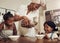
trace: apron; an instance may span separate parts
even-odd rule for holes
[[[27,34],[26,32],[25,36],[32,37],[36,37],[36,31],[34,27],[30,28],[29,27]]]
[[[13,35],[13,29],[10,29],[12,30],[6,29],[6,27],[4,23],[4,28],[0,33],[0,38],[9,38],[7,37]]]

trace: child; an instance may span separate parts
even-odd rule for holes
[[[3,37],[7,38],[5,37],[12,35],[17,35],[17,32],[16,27],[14,23],[14,16],[9,12],[4,15],[3,16],[4,21],[0,24],[0,37],[5,38]]]
[[[58,39],[58,37],[56,33],[54,32],[58,30],[55,24],[53,23],[55,22],[50,21],[46,21],[44,24],[45,35],[44,39]]]

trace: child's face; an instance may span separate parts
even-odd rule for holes
[[[14,22],[14,18],[12,17],[10,18],[4,22],[8,25],[12,25]]]
[[[44,29],[46,33],[51,33],[52,31],[52,29],[49,25],[45,24]]]

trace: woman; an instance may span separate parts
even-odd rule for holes
[[[38,16],[39,16],[39,8],[42,5],[37,3],[34,3],[33,2],[28,5],[28,6],[22,5],[20,6],[20,9],[18,9],[18,13],[17,14],[20,14],[20,16],[24,16],[27,17],[29,20],[28,23],[25,21],[26,19],[21,20],[21,22],[20,22],[21,26],[20,26],[20,34],[24,36],[28,36],[28,37],[35,37],[36,34],[35,26],[37,25],[38,22]],[[24,24],[25,24],[25,27]],[[24,22],[26,22],[24,23]],[[26,24],[25,23],[26,23]]]

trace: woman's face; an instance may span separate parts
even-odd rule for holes
[[[31,11],[37,10],[40,6],[40,4],[34,3],[30,3],[32,4],[28,5],[28,10]]]
[[[4,22],[8,25],[12,25],[14,22],[14,18],[12,17],[10,18]]]
[[[47,33],[51,33],[52,31],[52,29],[49,25],[45,24],[44,27],[45,32]]]

